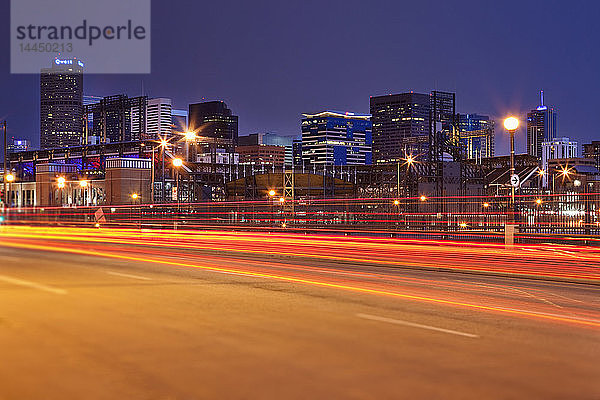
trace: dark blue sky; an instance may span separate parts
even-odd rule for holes
[[[538,90],[544,88],[547,104],[554,105],[559,111],[559,136],[569,136],[581,142],[600,138],[597,115],[600,108],[600,53],[597,48],[600,37],[600,2],[592,1],[410,1],[218,1],[152,1],[152,73],[148,75],[85,75],[85,94],[104,95],[122,93],[138,95],[143,84],[148,96],[172,98],[177,108],[187,108],[188,103],[209,99],[223,99],[239,116],[241,135],[258,131],[271,131],[286,135],[299,134],[301,113],[329,109],[369,113],[369,96],[413,90],[427,93],[432,89],[456,91],[458,111],[487,114],[499,119],[509,113],[524,114],[538,104]],[[2,16],[0,50],[7,56],[0,59],[0,118],[8,119],[10,136],[31,138],[36,146],[39,141],[39,77],[35,75],[10,75],[9,70],[9,9],[7,0],[1,0],[0,12]],[[497,126],[497,154],[507,153],[508,139]],[[525,149],[525,133],[521,129],[517,135],[518,152]]]

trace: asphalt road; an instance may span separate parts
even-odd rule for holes
[[[8,247],[10,239],[0,240],[0,399],[331,399],[600,399],[600,286],[480,275],[467,273],[391,269],[382,267],[303,261],[301,276],[297,260],[275,260],[264,254],[251,259],[219,257],[203,252],[173,254],[174,264],[64,252],[55,244],[56,250]],[[183,261],[198,260],[229,270],[210,270],[184,265]],[[143,246],[120,245],[120,254],[144,251]],[[232,270],[261,272],[252,277]],[[282,276],[297,276],[295,280],[277,279]],[[92,251],[98,246],[85,244]]]

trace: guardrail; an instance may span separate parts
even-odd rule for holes
[[[501,242],[505,240],[505,225],[512,224],[517,225],[516,242],[529,242],[550,241],[595,245],[600,243],[600,194],[564,193],[566,194],[517,196],[513,205],[510,197],[457,197],[429,198],[423,197],[344,199],[286,199],[275,196],[264,201],[216,202],[168,204],[149,204],[117,206],[31,208],[7,209],[4,213],[4,224],[27,225],[58,225],[112,227],[131,227],[147,229],[223,229],[246,230],[285,230],[303,232],[331,232],[356,235],[386,235],[419,238]]]

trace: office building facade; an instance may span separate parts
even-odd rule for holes
[[[431,105],[430,94],[410,93],[370,97],[370,108],[373,134],[373,163],[394,162],[405,158],[407,154],[420,155],[426,154],[429,147],[430,117]]]
[[[234,115],[224,101],[211,101],[189,105],[188,120],[188,129],[195,132],[199,136],[225,140],[234,145],[238,143],[238,116]]]
[[[173,132],[172,121],[172,103],[171,99],[165,98],[154,98],[148,100],[146,115],[146,130],[145,139],[156,139],[160,137],[166,138],[171,136]]]
[[[461,150],[467,159],[478,160],[485,158],[493,157],[495,153],[494,138],[495,122],[488,116],[476,114],[457,114],[456,120],[459,128],[459,138]]]
[[[284,136],[273,133],[264,133],[260,132],[244,136],[240,136],[238,139],[239,146],[254,146],[258,145],[281,146],[285,148],[285,165],[292,166],[294,162],[293,159],[293,145],[294,137],[290,136]]]
[[[30,141],[25,139],[20,139],[12,138],[8,140],[7,141],[7,153],[15,153],[29,150],[31,146]]]
[[[551,160],[578,158],[578,145],[576,141],[572,141],[567,137],[563,137],[561,138],[557,138],[551,141],[545,142],[542,143],[542,155],[541,159],[542,163],[542,168],[545,172],[549,171],[549,164]],[[546,186],[547,180],[545,175],[542,183]]]
[[[188,130],[188,110],[176,109],[172,108],[171,113],[171,124],[174,130],[180,132],[184,132]]]
[[[593,141],[590,143],[584,144],[583,147],[583,157],[595,160],[595,163],[596,167],[600,169],[600,141]]]
[[[303,114],[302,125],[302,160],[304,165],[367,165],[372,164],[372,126],[369,115],[364,115],[352,113],[342,113],[330,111],[325,111],[317,114]]]
[[[125,142],[144,139],[146,138],[146,115],[148,99],[144,96],[130,98],[125,95],[115,95],[102,98],[100,102],[91,104],[85,106],[85,113],[88,120],[92,119],[92,124],[91,133],[88,128],[88,137],[92,136],[99,138],[100,143],[106,143]]]
[[[279,167],[283,166],[285,162],[285,155],[286,149],[284,146],[260,144],[255,145],[245,145],[236,147],[236,151],[239,155],[239,160],[240,164],[265,165],[273,165]]]
[[[82,144],[84,127],[83,110],[83,63],[76,58],[68,59],[60,59],[56,58],[50,68],[41,69],[40,78],[40,147],[44,149],[76,146]]]
[[[540,104],[535,110],[531,110],[527,115],[527,154],[534,156],[541,160],[542,157],[542,143],[551,141],[557,137],[557,111],[551,107],[544,105],[543,91],[540,91]]]

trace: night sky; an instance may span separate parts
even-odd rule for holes
[[[176,108],[187,108],[188,102],[223,99],[239,117],[240,135],[261,131],[270,131],[285,135],[299,135],[301,113],[328,109],[369,113],[369,96],[410,91],[426,93],[434,89],[457,92],[457,111],[487,114],[499,119],[509,113],[524,114],[538,104],[539,90],[544,89],[546,103],[558,108],[558,135],[570,137],[582,142],[600,138],[600,129],[597,122],[600,108],[600,53],[597,48],[600,37],[600,2],[594,1],[388,1],[201,1],[152,1],[152,73],[148,75],[86,75],[84,93],[102,96],[121,93],[138,96],[143,88],[150,97],[171,97]],[[28,138],[37,146],[39,142],[39,75],[10,75],[9,70],[9,9],[7,0],[1,0],[0,51],[7,56],[0,58],[0,119],[8,119],[9,136]],[[507,154],[508,139],[497,124],[496,154]],[[516,139],[518,153],[525,150],[525,132],[521,128]]]

